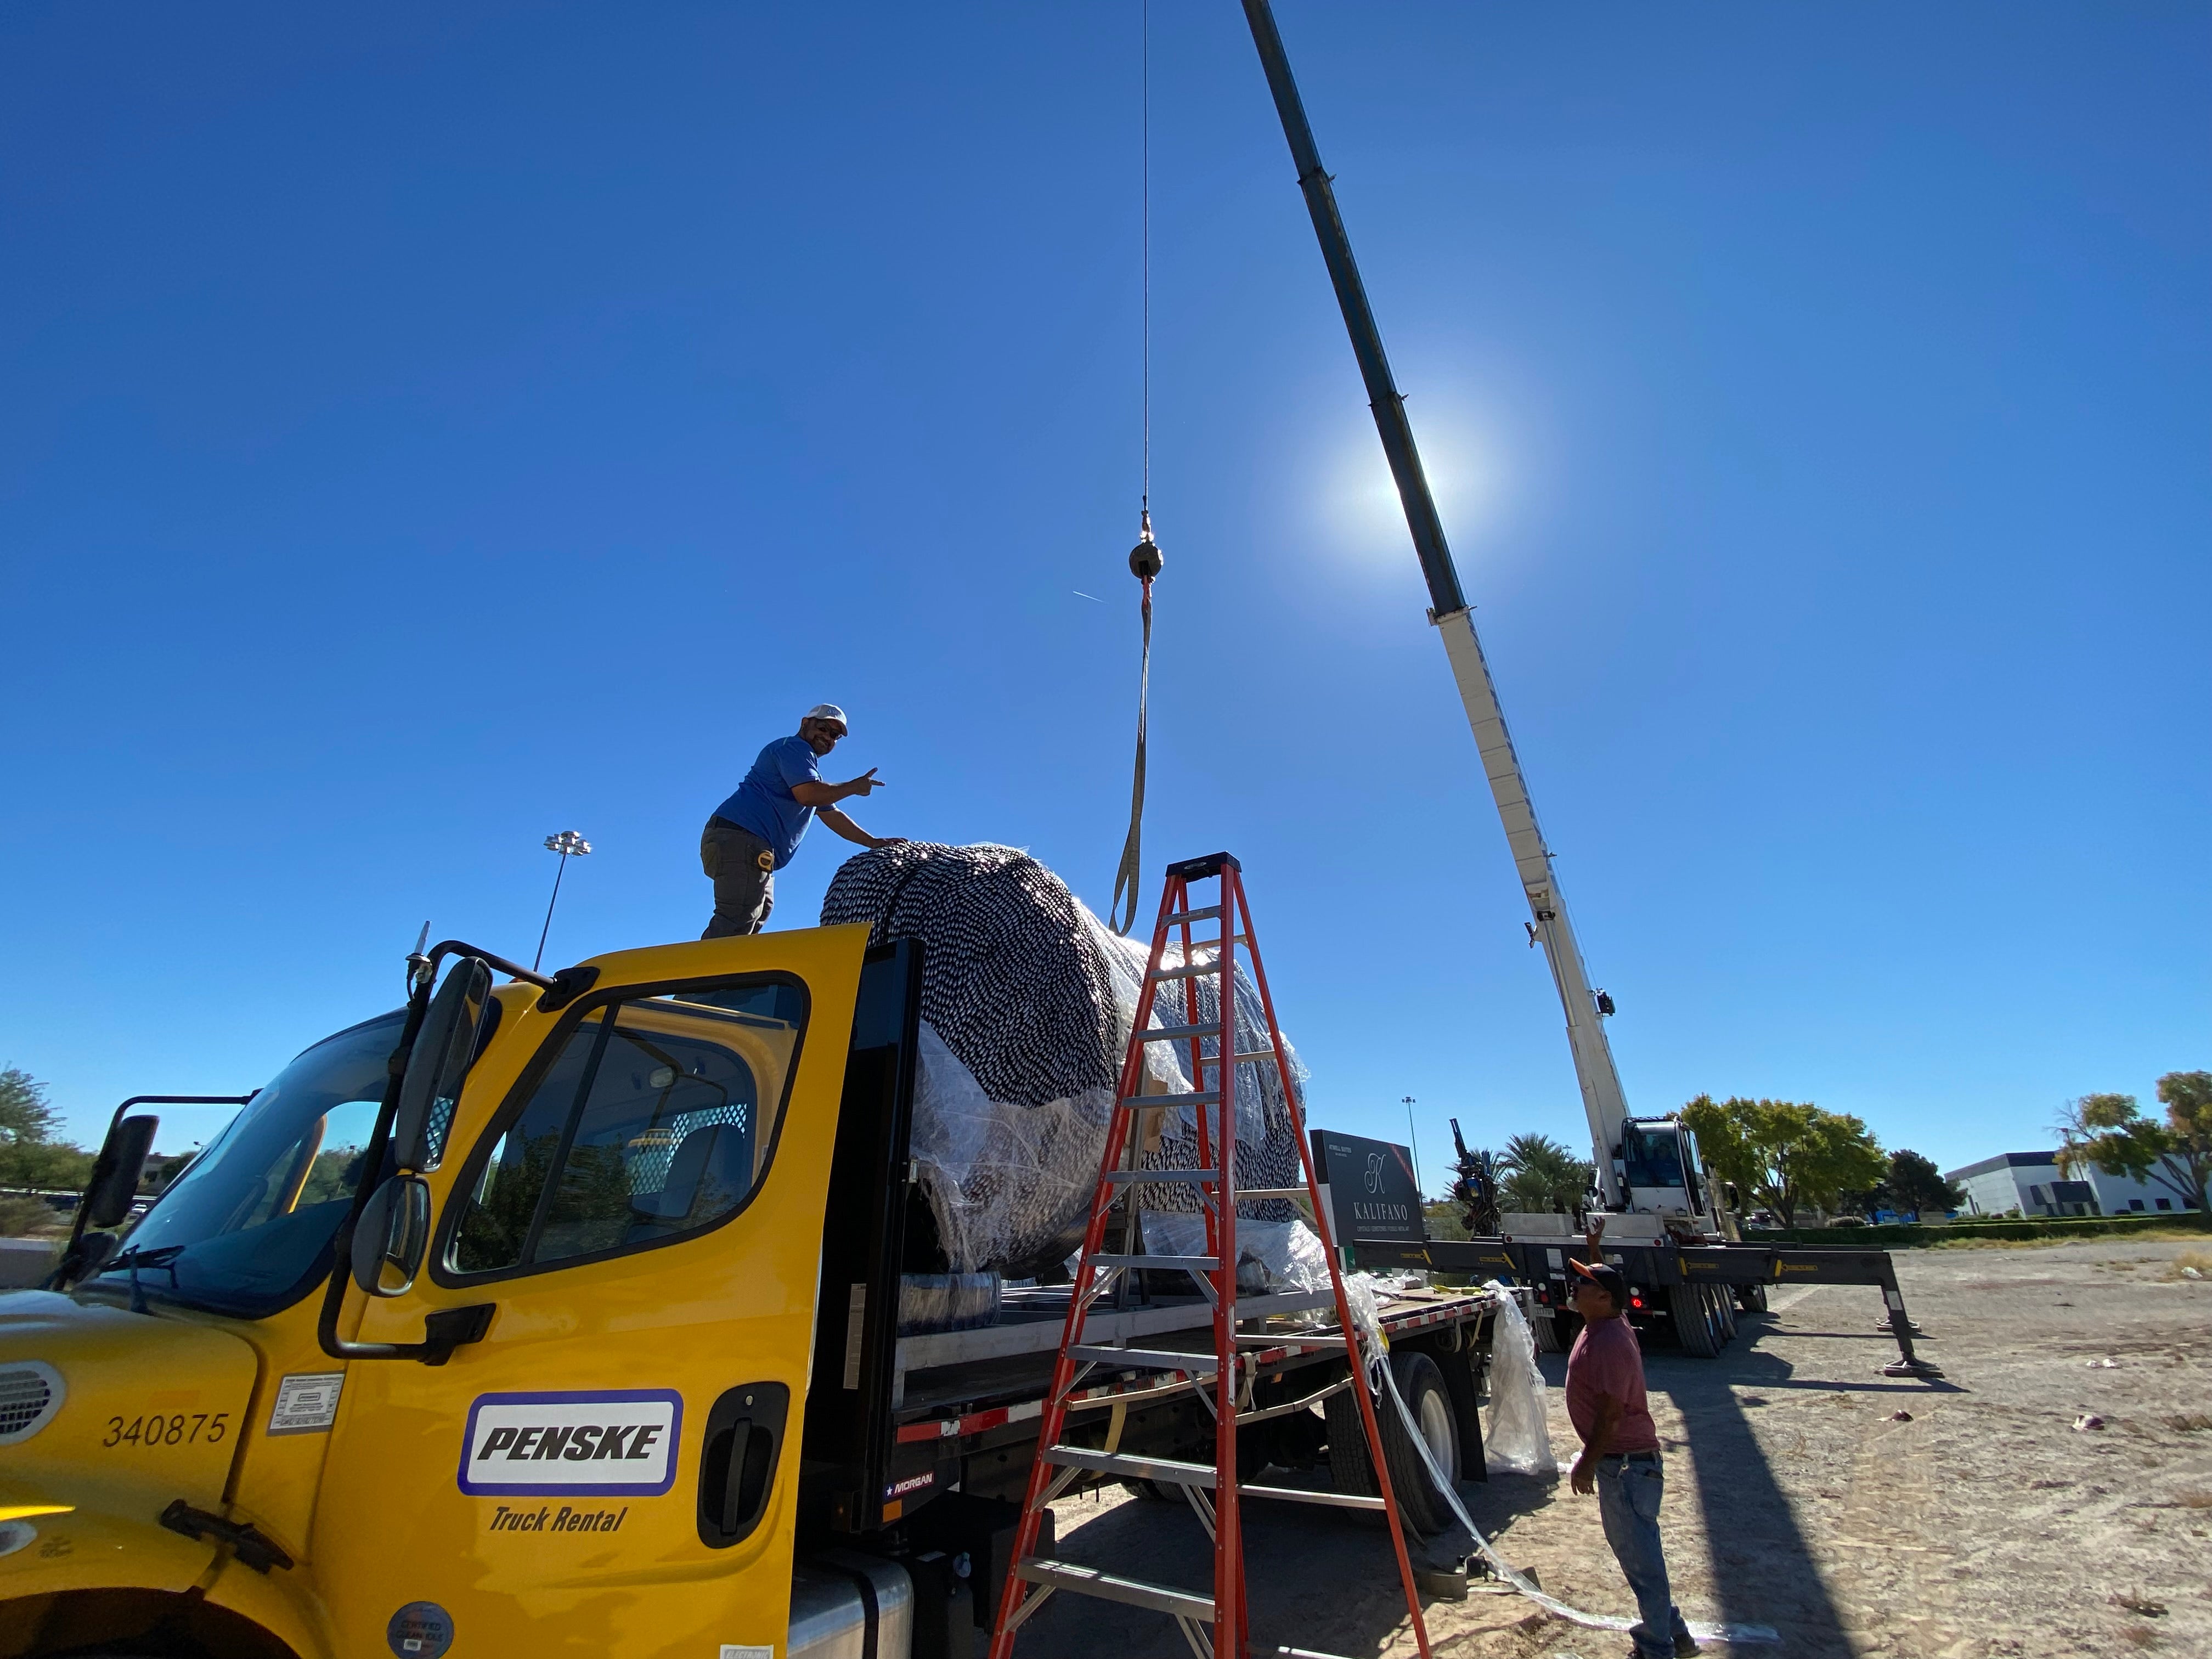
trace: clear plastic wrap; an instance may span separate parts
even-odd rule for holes
[[[1512,1290],[1494,1279],[1486,1286],[1498,1300],[1489,1372],[1490,1413],[1483,1438],[1487,1468],[1494,1472],[1539,1476],[1554,1476],[1558,1467],[1550,1443],[1546,1400],[1547,1383],[1536,1364],[1534,1339],[1519,1302]]]
[[[1318,1237],[1301,1221],[1275,1222],[1240,1218],[1237,1225],[1237,1287],[1240,1295],[1250,1296],[1296,1291],[1319,1291],[1328,1288],[1327,1257]],[[1142,1215],[1142,1234],[1147,1255],[1200,1256],[1206,1253],[1205,1221],[1201,1213],[1148,1210]]]
[[[960,1331],[994,1325],[998,1316],[1001,1291],[1001,1278],[994,1272],[972,1273],[903,1274],[901,1280],[897,1334],[902,1336]]]

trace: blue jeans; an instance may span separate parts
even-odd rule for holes
[[[1671,1659],[1676,1638],[1688,1635],[1686,1625],[1672,1601],[1658,1522],[1664,1484],[1663,1467],[1658,1461],[1634,1461],[1616,1455],[1599,1461],[1595,1482],[1605,1536],[1638,1602],[1641,1621],[1632,1632],[1639,1659]]]

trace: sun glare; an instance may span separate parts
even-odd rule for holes
[[[1405,514],[1376,432],[1364,418],[1330,434],[1327,465],[1317,471],[1332,540],[1344,553],[1364,562],[1411,556]],[[1486,531],[1494,526],[1503,492],[1497,449],[1474,420],[1431,410],[1428,418],[1416,418],[1415,432],[1426,477],[1456,559],[1462,562],[1480,554]]]

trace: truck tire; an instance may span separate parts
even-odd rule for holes
[[[1389,1356],[1393,1380],[1443,1474],[1455,1484],[1462,1472],[1457,1419],[1442,1372],[1433,1358],[1424,1352],[1402,1349]],[[1406,1528],[1426,1536],[1442,1533],[1456,1520],[1412,1444],[1396,1408],[1386,1397],[1376,1407],[1394,1495]],[[1363,1496],[1379,1495],[1356,1399],[1347,1390],[1331,1395],[1325,1404],[1329,1433],[1328,1455],[1332,1482],[1338,1492]]]
[[[1563,1311],[1547,1311],[1540,1310],[1531,1322],[1532,1333],[1538,1352],[1558,1352],[1565,1351],[1571,1340],[1560,1328],[1569,1316]]]
[[[1723,1287],[1711,1287],[1709,1291],[1709,1297],[1719,1325],[1720,1338],[1723,1346],[1733,1341],[1737,1334],[1737,1322],[1734,1298]]]
[[[1684,1352],[1694,1357],[1712,1358],[1720,1351],[1716,1328],[1705,1295],[1705,1287],[1694,1285],[1677,1285],[1669,1287],[1669,1311],[1678,1340]]]
[[[1737,1304],[1741,1312],[1765,1312],[1767,1308],[1767,1291],[1765,1285],[1752,1285],[1740,1287],[1737,1292]]]

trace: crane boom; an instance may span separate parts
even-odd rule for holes
[[[1626,1099],[1583,958],[1450,552],[1413,434],[1279,35],[1268,0],[1243,2],[1369,397],[1370,406],[1432,602],[1428,617],[1441,635],[1531,912],[1532,937],[1542,944],[1564,1007],[1570,1046],[1593,1139],[1599,1184],[1607,1207],[1623,1207],[1627,1196],[1613,1160],[1628,1117]]]

